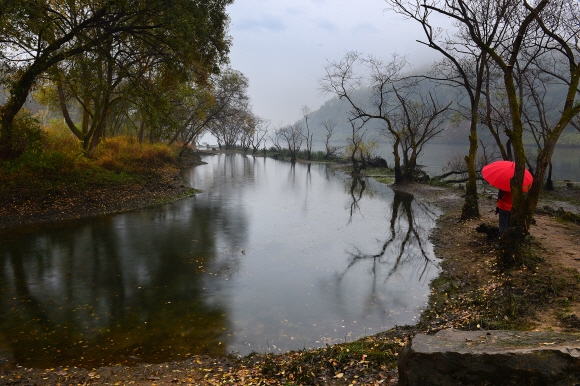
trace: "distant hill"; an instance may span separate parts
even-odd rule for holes
[[[314,141],[325,141],[326,132],[321,123],[327,119],[333,119],[338,123],[332,138],[332,142],[344,142],[351,134],[351,127],[349,122],[351,106],[347,101],[332,97],[323,104],[316,110],[311,112],[309,119],[309,126],[314,135]],[[433,143],[462,144],[468,144],[469,128],[469,122],[463,122],[458,124],[449,124],[440,136],[432,140]],[[429,81],[422,81],[422,91],[426,93],[430,90],[435,94],[441,103],[458,102],[462,96],[458,89],[445,86],[437,85]],[[354,102],[373,112],[371,101],[372,95],[370,89],[360,89],[353,92],[352,97]],[[389,140],[380,134],[382,125],[377,119],[375,123],[371,121],[366,126],[367,132],[365,139],[373,139],[383,143]],[[548,100],[556,102],[564,98],[564,88],[553,84],[549,89]],[[492,143],[493,139],[484,126],[479,131],[479,138],[485,143]],[[566,137],[577,132],[570,126],[566,131]],[[558,112],[555,108],[550,115],[556,116]],[[304,125],[304,118],[300,120]],[[530,138],[527,142],[534,140]]]

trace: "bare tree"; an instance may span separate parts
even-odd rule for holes
[[[263,119],[257,116],[253,115],[253,119],[252,124],[254,129],[251,137],[250,138],[250,145],[252,149],[252,155],[256,154],[262,144],[265,143],[265,138],[268,133],[270,124],[270,120]]]
[[[535,210],[548,166],[558,139],[566,126],[580,110],[580,104],[575,103],[580,79],[580,48],[578,44],[580,28],[578,7],[567,0],[540,0],[532,2],[517,0],[488,1],[484,0],[457,0],[451,1],[428,0],[404,2],[451,19],[464,34],[465,39],[487,53],[501,74],[512,125],[504,131],[511,143],[516,167],[511,183],[513,203],[509,228],[500,242],[502,263],[509,264],[523,261],[524,253],[523,245]],[[522,103],[518,82],[519,73],[527,71],[530,67],[536,67],[566,86],[566,95],[559,107],[558,116],[546,137],[547,141],[538,154],[536,161],[534,181],[528,193],[524,194],[522,187],[527,158],[523,142],[524,122],[521,109]],[[562,67],[557,64],[563,62],[567,65]]]
[[[334,132],[334,130],[339,123],[332,119],[327,119],[319,123],[324,127],[326,131],[325,140],[326,138],[325,145],[325,160],[335,156],[336,153],[344,147],[332,145],[330,143],[331,138]]]
[[[464,90],[468,100],[468,105],[464,107],[460,101],[458,105],[463,116],[470,122],[469,146],[469,153],[464,157],[467,168],[468,180],[466,186],[466,194],[462,212],[462,219],[479,218],[479,212],[475,162],[478,146],[478,110],[482,94],[485,76],[485,66],[489,59],[488,53],[469,39],[466,27],[460,26],[451,32],[445,31],[442,27],[435,25],[440,18],[432,17],[433,11],[424,1],[386,0],[392,10],[408,18],[417,22],[422,26],[426,40],[419,42],[443,54],[444,58],[434,66],[431,75],[426,78],[457,88]],[[495,3],[481,1],[481,7],[475,8],[473,16],[485,20],[487,13],[492,12]],[[494,25],[487,23],[481,23],[484,41],[489,42],[494,36]],[[443,7],[444,2],[433,2]],[[449,7],[453,9],[453,4],[447,3]]]
[[[527,164],[529,169],[536,175],[532,161],[536,162],[536,157],[548,143],[551,130],[555,123],[553,117],[557,115],[557,111],[558,107],[554,97],[555,91],[548,88],[553,88],[558,86],[558,82],[555,82],[552,76],[545,73],[537,68],[530,68],[521,76],[520,85],[523,94],[522,101],[522,117],[524,124],[524,130],[528,131],[532,136],[536,145],[537,154],[527,156]],[[546,180],[544,188],[548,190],[553,190],[552,171],[552,163],[550,159],[548,166]],[[574,124],[574,118],[570,123]]]
[[[351,161],[352,167],[352,176],[359,177],[362,171],[362,170],[366,169],[367,163],[366,158],[364,152],[364,137],[366,130],[362,132],[363,122],[361,125],[357,125],[356,122],[351,121],[350,123],[352,131],[351,137],[350,135],[347,140],[348,144],[346,148],[346,151]]]
[[[274,146],[280,154],[282,151],[282,146],[280,143],[280,142],[282,138],[279,134],[281,127],[277,129],[270,135],[269,134],[269,138],[272,142]]]
[[[441,132],[441,125],[450,105],[443,106],[432,96],[422,98],[417,91],[417,83],[401,79],[401,71],[407,65],[406,60],[396,55],[387,64],[373,57],[364,57],[358,52],[348,52],[341,61],[330,62],[326,67],[326,76],[319,81],[322,91],[335,93],[339,98],[348,101],[352,108],[350,121],[360,120],[364,125],[371,120],[378,120],[384,124],[383,134],[392,140],[396,183],[414,179],[417,165],[416,160],[423,148],[424,144]],[[354,90],[367,86],[371,92],[370,109],[366,109],[351,97]],[[368,81],[356,73],[357,67],[366,68],[370,75]],[[401,149],[403,153],[403,162],[401,162]]]
[[[386,129],[392,136],[395,171],[395,182],[399,183],[404,180],[399,152],[401,137],[400,133],[396,131],[392,122],[392,116],[394,93],[391,85],[400,78],[400,72],[407,64],[404,58],[400,58],[394,55],[390,63],[385,64],[372,57],[363,57],[360,53],[352,51],[347,53],[342,60],[330,62],[325,68],[326,74],[319,82],[323,92],[336,94],[339,99],[347,101],[352,108],[350,121],[361,120],[363,124],[373,119],[380,120],[386,125]],[[374,111],[368,112],[355,102],[351,95],[356,90],[363,87],[371,88],[373,97],[372,103]],[[371,73],[371,78],[368,85],[364,82],[362,77],[355,72],[357,66],[366,67]]]
[[[294,163],[296,162],[298,153],[302,145],[304,138],[303,127],[301,123],[294,123],[296,124],[287,125],[282,127],[277,130],[276,135],[287,143],[288,149],[290,154],[291,162]]]
[[[246,154],[250,148],[252,141],[255,128],[254,123],[254,117],[249,111],[245,116],[242,121],[242,130],[240,134],[240,145],[242,148],[244,154]]]
[[[301,109],[302,114],[305,120],[305,124],[306,130],[305,134],[304,134],[306,142],[306,147],[307,159],[310,160],[312,159],[312,149],[313,135],[310,131],[308,121],[311,113],[311,109],[308,106],[304,105]]]
[[[397,112],[393,121],[397,131],[401,133],[401,144],[404,169],[403,173],[406,180],[418,179],[420,172],[418,169],[417,160],[422,151],[425,144],[433,138],[437,136],[444,130],[449,111],[452,101],[443,107],[436,99],[430,91],[427,95],[416,94],[416,89],[417,85],[415,84],[403,94],[401,90],[395,89],[395,93],[400,104],[400,107]]]

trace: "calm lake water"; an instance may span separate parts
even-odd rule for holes
[[[184,172],[188,184],[205,192],[172,204],[134,212],[57,225],[0,232],[0,362],[37,367],[50,367],[59,365],[96,366],[119,363],[162,362],[198,354],[223,355],[227,353],[273,352],[322,346],[376,333],[397,325],[412,323],[426,303],[429,283],[440,272],[428,236],[440,211],[436,208],[373,181],[353,181],[323,165],[290,164],[270,159],[245,157],[240,155],[217,155],[203,158],[208,164]]]
[[[469,149],[469,145],[427,143],[419,158],[418,163],[424,166],[424,171],[431,176],[434,176],[442,174],[449,161],[457,157],[462,157],[468,154]],[[568,180],[580,182],[580,147],[572,147],[557,146],[552,157],[553,171],[553,180]],[[376,154],[380,156],[386,160],[389,166],[393,166],[394,161],[392,145],[386,142],[380,142]],[[325,149],[325,142],[314,142],[312,149],[322,151]],[[499,158],[499,151],[494,153],[492,147],[488,145],[487,150],[489,155],[493,154]],[[346,142],[332,142],[336,146],[344,146]],[[529,154],[533,154],[534,150],[529,147]],[[209,138],[207,142],[212,142]],[[480,153],[482,152],[480,145]]]
[[[468,147],[463,145],[437,144],[428,144],[425,148],[424,152],[419,160],[420,165],[425,165],[425,171],[432,176],[437,175],[442,173],[443,169],[453,157],[461,156],[462,157],[468,153]],[[580,181],[580,147],[559,147],[557,146],[552,157],[553,173],[553,180],[563,180]],[[392,159],[392,150],[385,146],[381,146],[381,154],[385,155],[386,160]],[[533,150],[528,150],[532,154]]]

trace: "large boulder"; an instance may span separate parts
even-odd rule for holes
[[[546,332],[493,331],[461,331],[450,329],[441,331],[434,335],[417,334],[403,351],[399,360],[399,386],[421,385],[554,385],[580,385],[580,334],[572,333]]]

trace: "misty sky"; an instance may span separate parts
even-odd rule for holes
[[[324,67],[328,60],[340,60],[348,50],[354,50],[386,59],[394,52],[408,57],[415,67],[432,62],[435,57],[433,52],[415,41],[423,37],[417,23],[385,10],[387,4],[382,0],[237,0],[227,9],[231,19],[230,31],[233,41],[230,57],[232,67],[244,73],[250,80],[250,93],[254,113],[271,121],[273,125],[291,123],[301,118],[300,107],[307,104],[313,111],[332,95],[320,95],[318,88],[318,79],[324,75]]]

